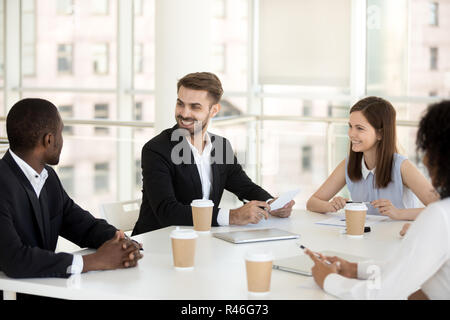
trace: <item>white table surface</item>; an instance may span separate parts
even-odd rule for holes
[[[290,217],[283,219],[273,217],[256,225],[223,227],[213,227],[211,232],[218,232],[242,229],[275,227],[300,234],[300,239],[243,244],[233,244],[216,238],[209,234],[199,235],[196,248],[195,267],[193,271],[178,271],[173,268],[172,252],[169,234],[175,227],[170,227],[132,237],[142,243],[144,248],[144,255],[136,268],[90,272],[64,279],[53,278],[31,279],[11,279],[0,272],[0,290],[4,290],[8,298],[10,292],[18,292],[67,299],[187,299],[192,300],[269,299],[335,299],[324,292],[314,283],[314,278],[278,270],[272,270],[271,293],[261,297],[248,295],[244,257],[248,249],[261,248],[271,249],[275,259],[304,254],[295,244],[299,242],[313,250],[320,251],[330,250],[384,261],[399,247],[401,240],[399,233],[404,221],[384,221],[373,226],[371,233],[366,233],[362,239],[352,239],[341,233],[342,228],[338,227],[318,225],[314,222],[329,218],[332,214],[319,214],[295,209]]]

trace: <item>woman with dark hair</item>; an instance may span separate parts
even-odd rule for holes
[[[371,261],[356,263],[352,263],[337,257],[328,257],[321,255],[319,259],[310,251],[306,251],[316,264],[312,269],[313,276],[317,284],[329,293],[344,299],[417,299],[450,299],[450,168],[448,164],[450,160],[450,101],[444,101],[429,107],[425,115],[420,122],[419,130],[417,136],[417,145],[418,151],[424,154],[423,161],[429,172],[434,187],[439,192],[441,200],[433,203],[426,207],[411,226],[400,247],[391,260],[383,264]]]
[[[392,105],[386,100],[376,97],[367,97],[357,102],[350,111],[348,136],[350,140],[350,147],[349,156],[341,162],[329,177],[307,202],[307,210],[321,213],[335,212],[345,207],[346,199],[335,195],[347,184],[353,202],[369,202],[367,214],[377,215],[381,214],[397,220],[414,220],[423,209],[417,207],[415,194],[425,206],[439,199],[431,184],[407,158],[399,154],[397,150],[396,123],[396,112]]]

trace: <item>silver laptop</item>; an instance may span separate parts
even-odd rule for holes
[[[223,232],[217,232],[213,233],[214,237],[236,244],[245,243],[279,240],[294,239],[299,238],[299,235],[284,230],[273,228],[267,228],[265,229],[254,229],[237,231]]]
[[[305,254],[301,255],[286,258],[273,261],[273,269],[296,273],[307,276],[312,276],[311,270],[314,264],[310,257]],[[351,262],[358,262],[367,260],[368,258],[357,256],[331,251],[322,251],[321,253],[327,256],[337,256]]]

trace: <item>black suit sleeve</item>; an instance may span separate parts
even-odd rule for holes
[[[151,207],[158,221],[161,226],[180,225],[193,225],[192,217],[192,213],[190,205],[184,205],[176,199],[173,183],[173,178],[174,172],[171,172],[173,168],[166,158],[159,152],[153,149],[149,146],[145,146],[142,151],[142,171],[144,190],[145,195],[149,201]]]
[[[42,277],[60,277],[65,278],[71,276],[67,272],[73,261],[73,255],[66,253],[56,253],[50,250],[28,245],[20,238],[14,219],[18,217],[16,206],[12,206],[9,201],[0,201],[0,270],[10,277],[17,278]],[[103,220],[94,218],[89,212],[83,210],[70,199],[62,187],[58,178],[51,168],[47,168],[49,175],[49,191],[52,195],[51,205],[64,209],[56,211],[56,215],[52,217],[53,227],[60,231],[58,234],[82,247],[97,248],[107,240],[112,238],[117,230]],[[56,196],[57,192],[61,194],[63,203],[61,207],[61,198]],[[26,223],[34,223],[30,221]]]
[[[55,253],[51,251],[42,249],[38,247],[31,247],[24,244],[16,231],[13,219],[14,215],[13,209],[6,203],[0,203],[0,269],[8,276],[14,278],[39,277],[59,277],[66,278],[70,276],[67,272],[67,268],[72,264],[73,258],[73,254],[63,253]]]
[[[83,248],[85,247],[97,249],[106,241],[113,238],[117,229],[109,224],[103,219],[97,219],[77,205],[67,194],[61,185],[61,189],[63,194],[63,219],[61,227],[60,236],[61,236]]]
[[[240,164],[239,164],[235,155],[233,155],[233,164],[227,164],[227,178],[225,186],[225,189],[233,193],[242,201],[245,199],[250,201],[253,200],[266,201],[271,198],[273,198],[269,193],[259,186],[253,182],[247,175]],[[234,154],[231,145],[228,140],[224,140],[226,141],[226,154]]]

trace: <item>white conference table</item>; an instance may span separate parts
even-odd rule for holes
[[[272,251],[275,259],[304,254],[296,244],[300,242],[311,249],[317,251],[329,250],[383,261],[400,246],[401,238],[398,233],[405,222],[389,220],[377,223],[360,239],[349,238],[341,232],[342,228],[315,224],[315,222],[329,218],[331,213],[324,215],[295,209],[290,218],[281,218],[272,217],[256,225],[220,227],[213,227],[211,232],[219,232],[244,229],[274,227],[300,234],[300,239],[241,244],[233,244],[216,238],[209,234],[201,234],[197,240],[195,263],[194,271],[178,271],[173,268],[171,244],[169,235],[174,226],[132,237],[142,243],[144,248],[144,256],[135,268],[106,271],[98,271],[86,273],[65,279],[52,278],[30,279],[12,279],[0,272],[0,290],[4,290],[4,298],[14,298],[16,292],[66,299],[154,299],[207,300],[286,299],[336,299],[327,294],[316,285],[312,277],[276,270],[272,270],[271,292],[263,296],[249,295],[247,291],[246,273],[244,257],[247,251],[256,248],[266,248]],[[86,253],[92,251],[82,250]]]

